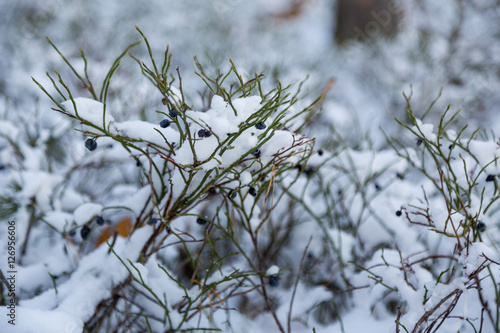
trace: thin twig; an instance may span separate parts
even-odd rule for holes
[[[300,264],[297,274],[296,279],[293,290],[289,308],[288,319],[288,333],[291,333],[291,325],[292,309],[295,296],[299,281],[300,281],[300,276],[306,255],[308,249],[312,241],[312,236],[311,236],[304,250]]]

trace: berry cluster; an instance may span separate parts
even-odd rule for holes
[[[201,129],[198,131],[198,137],[203,138],[207,138],[211,136],[212,134],[213,133],[209,130]]]
[[[86,240],[91,231],[91,228],[89,227],[90,223],[88,224],[83,226],[80,230],[80,235],[83,240]],[[105,220],[102,216],[96,216],[95,221],[95,223],[99,226],[101,226],[105,224],[106,223],[110,223],[110,221],[109,220]],[[69,232],[69,236],[74,237],[76,233],[75,233],[74,229],[73,231]]]

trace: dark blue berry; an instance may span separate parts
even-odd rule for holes
[[[272,287],[278,287],[279,283],[279,277],[276,275],[274,275],[269,277],[269,285]]]
[[[231,199],[235,199],[237,195],[236,191],[233,190],[228,193],[228,197]]]
[[[200,129],[198,132],[198,135],[200,138],[209,137],[212,135],[211,131],[208,130],[208,131],[204,129]]]
[[[208,221],[206,219],[199,217],[198,217],[196,221],[198,223],[196,224],[202,225],[206,224]]]
[[[494,180],[496,176],[492,174],[489,174],[486,179],[487,182],[495,181]]]
[[[87,238],[90,232],[90,228],[88,226],[84,226],[80,231],[81,238],[84,240]]]
[[[374,184],[376,190],[378,191],[381,190],[381,186],[377,183]]]
[[[418,139],[416,145],[419,146],[423,143],[423,140],[422,139]]]
[[[322,149],[319,149],[317,153],[318,153],[318,155],[322,156],[324,152]]]
[[[486,229],[486,224],[482,222],[478,222],[477,225],[477,230],[481,232],[484,232]]]
[[[401,210],[397,210],[395,214],[397,215],[395,216],[399,216],[398,217],[402,215],[402,211]]]
[[[250,195],[254,197],[257,195],[257,192],[255,188],[254,187],[250,187],[249,192]]]
[[[266,128],[266,124],[263,122],[261,122],[259,123],[255,126],[258,130],[264,130]]]
[[[97,144],[95,139],[91,138],[90,138],[86,140],[85,145],[85,146],[88,150],[93,151],[97,148]]]
[[[251,153],[255,158],[259,158],[261,157],[261,153],[260,149],[258,149],[256,150]]]
[[[101,225],[100,226],[104,225],[105,221],[102,216],[98,216],[97,215],[96,220],[97,225]]]
[[[172,231],[170,227],[168,226],[166,226],[165,229],[167,234],[170,234]]]
[[[152,225],[154,225],[158,223],[160,221],[156,218],[152,218],[149,223]]]
[[[220,191],[216,188],[213,188],[209,189],[207,197],[212,197],[218,194],[219,192]]]
[[[304,171],[304,172],[308,178],[310,176],[314,173],[315,169],[312,167],[306,167]]]
[[[170,126],[170,122],[171,124],[170,120],[166,119],[164,119],[160,122],[160,126],[163,128],[168,128],[166,127]]]
[[[169,110],[169,116],[173,118],[177,117],[178,115],[178,114],[173,108]]]

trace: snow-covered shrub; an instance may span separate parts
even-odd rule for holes
[[[54,251],[53,259],[40,258],[39,274],[47,273],[39,285],[21,285],[20,317],[34,309],[55,320],[68,322],[68,317],[77,330],[102,331],[111,329],[141,331],[211,330],[237,325],[228,317],[239,316],[250,318],[265,312],[272,313],[278,326],[284,325],[275,313],[275,296],[267,289],[279,286],[282,273],[275,263],[286,271],[278,256],[287,241],[288,231],[296,222],[288,217],[287,192],[307,176],[295,166],[304,166],[313,151],[314,141],[296,133],[317,103],[301,107],[298,98],[300,90],[278,84],[274,89],[266,91],[260,74],[245,80],[232,63],[229,71],[211,79],[197,61],[198,75],[209,89],[204,98],[209,100],[205,111],[194,110],[184,95],[180,71],[170,71],[171,55],[167,48],[160,64],[153,56],[148,40],[142,36],[151,57],[146,61],[135,58],[141,70],[156,88],[157,110],[146,111],[158,115],[158,123],[138,119],[118,121],[120,111],[107,104],[108,95],[112,92],[110,81],[122,57],[136,45],[131,45],[112,65],[99,90],[88,76],[86,57],[81,53],[85,65],[82,74],[61,54],[84,88],[76,93],[58,72],[55,79],[48,75],[54,86],[51,90],[35,81],[56,105],[57,117],[66,116],[65,127],[73,126],[82,134],[67,133],[72,139],[61,162],[53,167],[38,165],[32,168],[46,171],[12,173],[12,183],[18,182],[17,191],[11,190],[12,205],[3,210],[5,216],[15,217],[20,233],[31,230],[32,235],[24,240],[28,250],[38,248],[40,239],[46,239],[44,251]],[[12,125],[11,133],[4,133],[10,144],[21,141],[11,137],[18,130]],[[30,218],[23,218],[22,213],[29,206]],[[39,154],[30,157],[42,163],[44,158]],[[47,135],[37,146],[46,144],[51,135]],[[241,309],[241,313],[229,311],[232,307]],[[76,96],[86,90],[86,98]],[[26,270],[35,268],[26,262]],[[60,145],[66,138],[58,137]]]
[[[498,332],[500,328],[499,302],[500,296],[498,271],[500,264],[500,256],[497,246],[500,234],[496,215],[500,206],[497,178],[500,172],[498,161],[500,150],[499,143],[477,130],[469,136],[464,135],[466,128],[458,132],[449,127],[458,113],[448,116],[449,108],[444,112],[436,129],[434,125],[423,123],[430,109],[417,118],[410,104],[410,97],[405,96],[407,103],[406,109],[411,125],[402,124],[413,136],[416,148],[409,148],[397,140],[392,140],[395,151],[423,176],[420,194],[402,206],[398,214],[410,225],[419,231],[414,240],[421,244],[410,253],[399,247],[388,256],[386,251],[383,261],[386,268],[380,276],[380,282],[390,282],[386,287],[397,291],[401,298],[397,322],[402,328],[416,332],[434,332],[442,328],[459,330],[490,331]],[[400,280],[394,282],[394,276],[398,276]],[[377,267],[369,273],[380,271]]]

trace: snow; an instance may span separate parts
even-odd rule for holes
[[[480,267],[485,264],[492,262],[499,262],[500,256],[494,249],[484,243],[480,242],[475,242],[468,247],[468,250],[463,253],[459,260],[464,266],[464,273],[468,275],[473,273]]]
[[[252,178],[251,173],[247,171],[243,171],[240,175],[240,182],[241,186],[245,186],[251,183],[252,182]]]
[[[266,272],[266,275],[270,276],[279,274],[279,267],[275,265],[273,265],[269,267]]]
[[[83,200],[81,196],[78,193],[71,189],[67,189],[63,194],[63,196],[61,202],[61,206],[60,208],[66,211],[72,211],[82,204],[83,204]]]
[[[77,208],[75,210],[73,213],[73,219],[77,225],[81,225],[86,223],[90,221],[91,219],[100,214],[103,208],[103,206],[99,204],[91,203],[86,203],[81,205]]]
[[[113,123],[113,133],[133,139],[141,141],[145,141],[162,146],[165,142],[164,136],[168,142],[173,142],[178,141],[178,135],[170,128],[164,129],[157,125],[147,122],[135,120],[136,121],[126,121],[118,123]],[[157,132],[158,130],[161,134]]]
[[[149,272],[147,268],[143,265],[139,263],[127,263],[130,265],[126,265],[132,274],[131,275],[135,280],[145,284],[148,285],[149,280],[148,277]]]
[[[151,190],[149,186],[145,186],[132,195],[125,200],[120,203],[129,208],[134,214],[138,215],[143,208],[145,203],[146,203],[149,198],[151,194]]]
[[[352,119],[351,118],[349,112],[346,107],[342,105],[332,101],[328,101],[324,107],[330,111],[321,115],[326,118],[325,120],[341,128],[349,125]]]
[[[19,197],[23,200],[27,201],[31,198],[35,198],[36,202],[42,207],[49,207],[51,198],[52,189],[61,182],[62,178],[60,175],[50,174],[46,172],[38,171],[26,171],[21,174],[23,186],[23,190],[19,193]]]
[[[77,222],[73,214],[70,214],[63,211],[50,211],[45,217],[45,221],[53,227],[61,232],[66,229],[69,229],[73,221]],[[82,224],[91,219],[95,214],[88,216],[88,220],[84,218],[82,223],[81,217],[84,214],[80,214],[79,219],[81,220],[76,224]],[[87,212],[84,213],[87,215]],[[79,206],[81,207],[85,205]]]
[[[208,138],[204,138],[201,140],[196,142],[195,147],[196,156],[200,161],[204,161],[208,159],[214,152],[217,149],[218,145],[217,138],[216,140],[215,136],[212,136]]]
[[[20,267],[18,271],[18,276],[17,287],[21,290],[32,290],[38,288],[42,286],[45,288],[52,287],[52,281],[49,274],[48,268],[42,263],[37,263],[39,264],[34,264],[27,267]],[[36,276],[39,278],[35,280],[30,277]]]
[[[424,124],[420,119],[416,119],[417,125],[417,126],[413,126],[412,129],[413,130],[419,134],[423,135],[424,138],[431,141],[436,141],[437,137],[435,133],[434,132],[434,125],[432,124]],[[416,130],[418,125],[418,128],[421,130]]]
[[[19,131],[11,122],[7,121],[0,121],[0,135],[10,139],[11,140],[15,142],[17,140],[19,133]]]
[[[105,115],[103,118],[104,107],[103,103],[87,98],[80,97],[76,97],[71,101],[66,101],[62,103],[69,115],[73,115],[80,119],[84,119],[94,125],[98,126],[102,126],[104,120],[104,125],[107,129],[108,124],[114,121],[114,118],[109,114],[109,110],[107,110]],[[90,130],[96,130],[92,127],[88,126],[87,128]]]
[[[35,327],[36,332],[45,333],[75,333],[83,331],[83,321],[78,317],[63,311],[47,311],[27,308],[20,306],[16,307],[17,316],[16,325],[14,326],[9,324],[4,320],[0,322],[0,329],[2,332],[29,333],[34,332]],[[0,313],[3,318],[7,318],[7,312],[5,307],[0,307]]]
[[[497,164],[499,163],[490,163],[499,156],[499,149],[498,145],[494,142],[490,141],[486,142],[476,141],[478,140],[472,140],[469,144],[470,151],[474,153],[474,156],[478,159],[480,167],[484,167],[488,166],[486,170],[492,170],[493,173],[496,173],[498,169]]]

